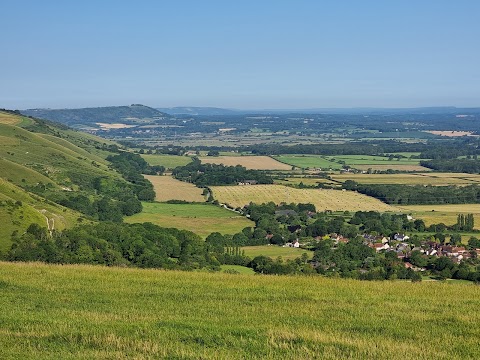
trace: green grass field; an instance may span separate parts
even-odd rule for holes
[[[174,169],[175,167],[182,166],[186,165],[192,161],[190,157],[186,156],[169,155],[151,154],[144,154],[140,156],[142,156],[149,164],[153,166],[158,165],[163,166],[168,169]]]
[[[273,245],[266,245],[264,246],[250,246],[242,247],[242,250],[244,250],[246,255],[252,258],[262,255],[276,259],[277,257],[281,257],[285,260],[294,259],[300,257],[303,253],[307,253],[309,259],[313,258],[313,253],[314,252],[298,248],[284,247]]]
[[[229,271],[233,271],[241,274],[250,275],[254,275],[255,273],[253,269],[244,266],[236,265],[221,265],[221,270],[222,272]]]
[[[432,359],[440,360],[475,359],[480,356],[478,341],[480,334],[480,287],[462,284],[435,282],[365,282],[317,277],[257,276],[113,268],[12,263],[0,263],[1,312],[0,351],[2,359],[228,359]]]
[[[172,204],[153,202],[155,203],[143,203],[143,212],[129,217],[125,217],[125,222],[132,223],[136,223],[151,222],[160,226],[167,227],[173,227],[181,229],[189,230],[203,237],[207,236],[213,232],[219,232],[223,234],[234,234],[241,231],[245,227],[252,227],[256,224],[240,215],[220,207],[209,204]]]
[[[331,162],[325,158],[315,155],[280,155],[276,156],[271,156],[275,159],[281,162],[294,166],[301,168],[317,168],[337,170],[342,168],[342,165],[335,162]]]

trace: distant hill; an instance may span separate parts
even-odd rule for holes
[[[170,108],[157,108],[159,111],[174,115],[190,115],[194,116],[203,115],[235,115],[244,113],[244,112],[237,110],[228,109],[212,107],[172,107]]]
[[[117,106],[71,109],[34,109],[22,110],[21,113],[28,116],[33,116],[37,118],[45,119],[61,123],[72,127],[79,128],[83,126],[96,126],[96,123],[104,123],[109,124],[116,123],[131,124],[135,125],[156,122],[154,121],[172,117],[170,115],[153,108],[139,104],[133,104],[129,106]]]

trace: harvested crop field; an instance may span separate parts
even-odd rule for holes
[[[398,165],[394,164],[390,165],[388,164],[384,164],[386,165],[357,165],[353,166],[357,169],[362,170],[367,170],[369,169],[382,171],[391,169],[392,170],[407,171],[424,172],[431,171],[431,169],[424,167],[420,165]]]
[[[396,211],[397,209],[376,199],[356,192],[348,191],[325,189],[299,189],[278,185],[248,185],[244,186],[219,186],[209,187],[212,191],[214,198],[221,203],[226,203],[235,208],[245,206],[251,202],[260,204],[261,203],[273,202],[277,204],[284,202],[287,203],[311,203],[315,205],[318,211],[330,210],[335,211],[367,211],[371,210],[382,211]]]
[[[430,173],[408,174],[345,174],[331,175],[331,179],[341,182],[348,180],[352,180],[362,184],[391,184],[414,185],[433,185],[437,186],[458,185],[469,185],[477,183],[480,183],[480,175],[464,174],[440,173]]]
[[[199,188],[192,184],[174,179],[172,176],[166,175],[164,176],[148,175],[143,176],[153,184],[156,195],[155,200],[161,202],[172,200],[182,200],[190,202],[205,202],[205,198],[202,194],[202,189]]]
[[[454,225],[457,221],[457,214],[474,214],[475,224],[477,225],[474,227],[480,229],[480,204],[449,204],[447,205],[415,205],[397,206],[402,212],[411,213],[416,218],[424,220],[424,221],[427,226],[433,224],[443,223],[447,225]]]
[[[426,131],[424,132],[430,133],[436,135],[448,137],[453,137],[472,136],[478,136],[473,134],[472,132],[464,131],[437,131],[431,130],[433,131]]]
[[[248,169],[257,170],[291,170],[291,166],[277,161],[270,157],[266,156],[220,156],[216,157],[200,157],[201,162],[203,163],[222,164],[226,166],[234,166],[239,165],[243,166]]]

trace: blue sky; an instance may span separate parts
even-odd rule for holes
[[[2,0],[0,30],[0,107],[15,109],[46,107],[54,108],[117,105],[140,103],[156,107],[183,106],[211,106],[236,108],[408,107],[423,106],[480,106],[480,0],[411,0],[373,0],[221,1],[100,1],[21,1]]]

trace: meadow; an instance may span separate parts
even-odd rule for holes
[[[234,166],[239,165],[243,166],[247,169],[258,170],[291,170],[291,166],[280,162],[268,156],[217,156],[215,157],[200,157],[201,162],[203,163],[222,164],[226,166]]]
[[[172,227],[191,231],[205,238],[212,232],[218,232],[224,234],[234,234],[239,232],[246,227],[254,227],[254,223],[246,218],[236,213],[214,205],[208,204],[172,204],[155,202],[153,203],[142,203],[143,207],[143,212],[124,218],[124,221],[128,223],[138,223],[149,222],[164,227]]]
[[[474,359],[480,356],[478,341],[480,334],[480,287],[471,285],[436,282],[366,282],[318,277],[257,276],[236,274],[164,271],[86,266],[0,263],[1,311],[0,351],[3,359],[114,359],[125,358],[146,359],[157,358],[180,359],[345,359]]]
[[[205,198],[202,194],[202,189],[199,188],[192,184],[174,179],[172,176],[143,175],[147,179],[153,184],[156,195],[155,200],[160,202],[164,202],[170,200],[182,200],[190,202],[205,202]]]
[[[155,154],[141,154],[142,158],[146,160],[149,165],[155,166],[160,165],[158,166],[163,166],[167,169],[173,169],[179,166],[184,166],[192,161],[190,157],[186,156],[171,155]]]
[[[215,199],[221,203],[225,203],[235,208],[244,206],[252,202],[257,204],[271,202],[278,204],[283,202],[288,203],[313,203],[316,207],[317,211],[331,210],[332,211],[366,211],[370,210],[383,211],[396,211],[397,209],[376,199],[356,192],[326,189],[299,189],[278,185],[249,185],[247,186],[214,186],[210,188]]]
[[[447,225],[454,225],[457,221],[457,214],[467,214],[471,213],[474,214],[475,224],[475,228],[480,229],[480,204],[449,204],[447,205],[402,205],[397,208],[404,212],[411,213],[416,218],[422,219],[427,226],[433,224],[443,223]]]
[[[307,253],[309,259],[313,258],[313,251],[306,250],[298,248],[288,247],[283,247],[275,245],[267,245],[263,246],[247,246],[240,248],[245,251],[245,255],[253,258],[261,255],[269,257],[275,260],[279,257],[282,257],[283,260],[292,260],[302,256],[303,253]]]
[[[330,161],[324,157],[316,155],[280,155],[276,156],[273,156],[273,158],[279,161],[296,167],[303,168],[316,168],[337,170],[341,169],[342,165],[332,161]]]

